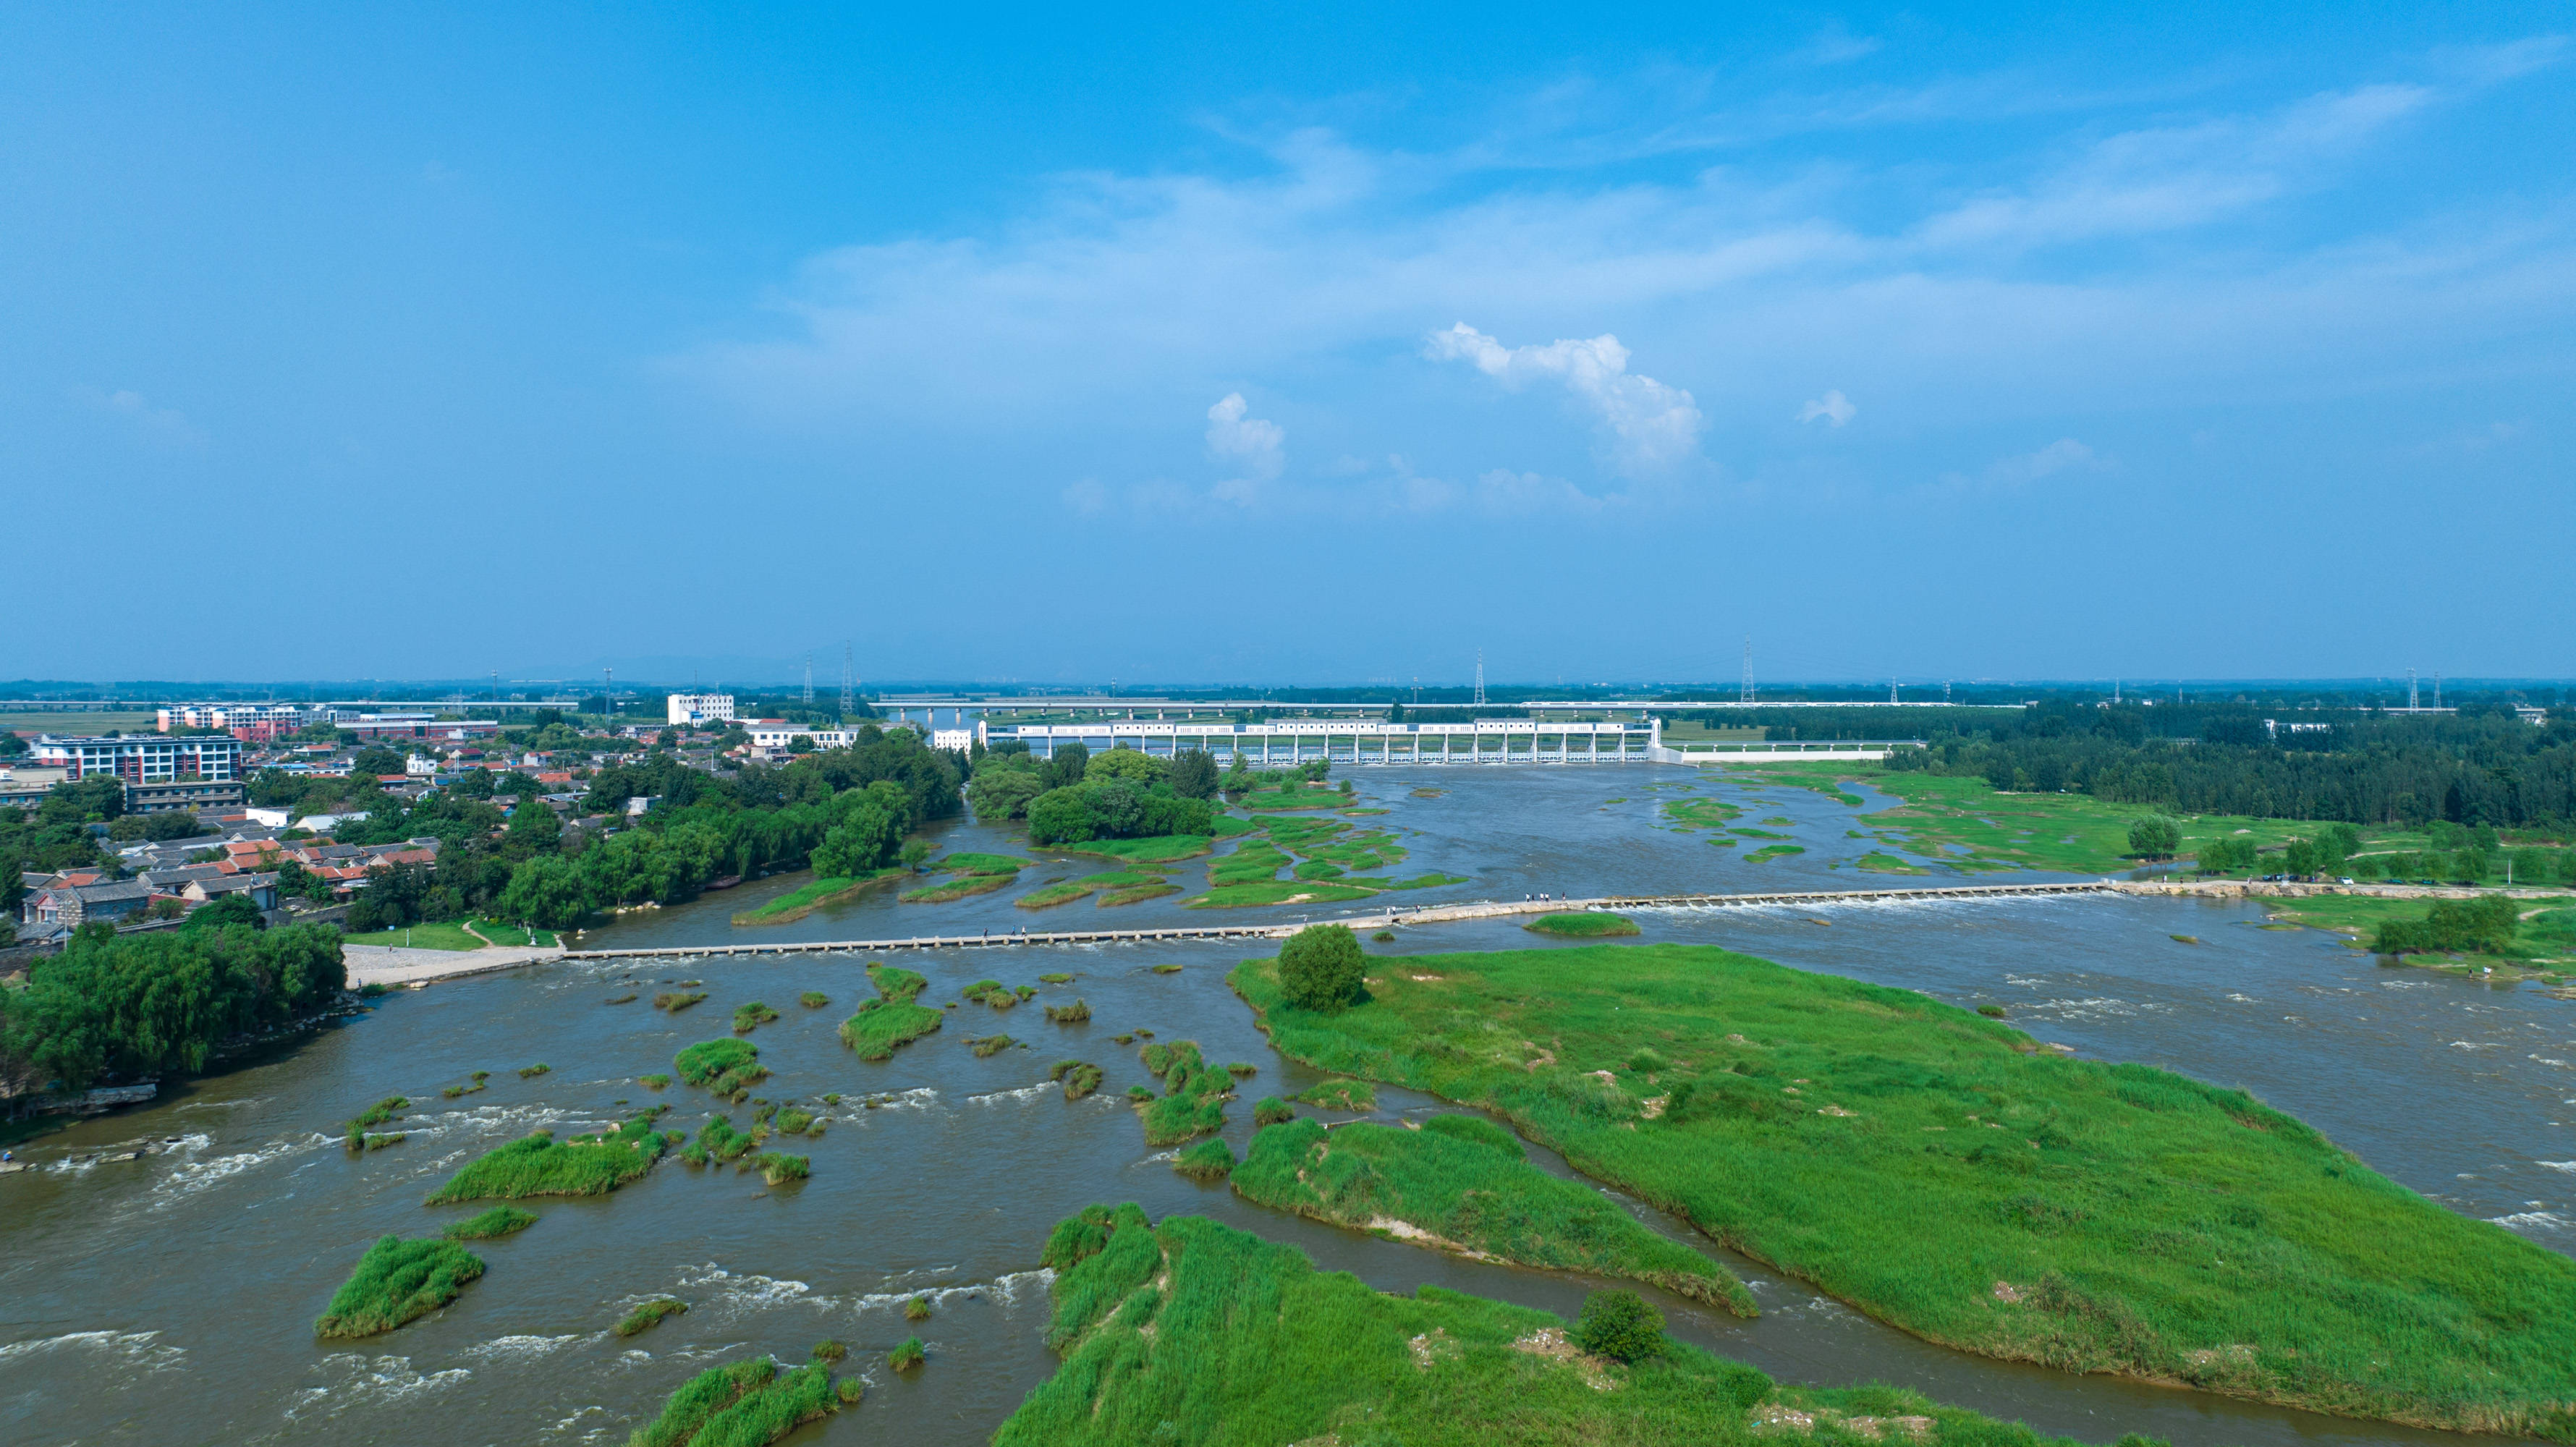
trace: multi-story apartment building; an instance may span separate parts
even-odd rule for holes
[[[305,710],[298,705],[271,703],[204,703],[161,708],[158,712],[159,730],[166,734],[179,727],[220,729],[243,741],[255,743],[266,742],[299,730],[307,720]]]
[[[735,720],[734,696],[722,694],[672,694],[667,696],[667,722],[672,725],[699,725],[714,722],[731,722]]]
[[[230,781],[238,779],[243,742],[235,737],[203,735],[175,737],[147,734],[100,737],[70,737],[45,734],[33,741],[31,758],[33,763],[64,768],[67,783],[102,776],[118,777],[133,785],[170,783],[188,777],[209,781]]]

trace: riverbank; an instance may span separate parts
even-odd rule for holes
[[[2054,1058],[2021,1032],[1912,993],[1783,967],[1711,947],[1649,945],[1411,956],[1370,979],[1371,1001],[1331,1017],[1284,1006],[1268,960],[1247,961],[1230,976],[1284,1054],[1320,1069],[1385,1081],[1501,1113],[1581,1170],[1676,1213],[1714,1238],[1926,1339],[1988,1356],[2171,1383],[2320,1411],[2433,1427],[2576,1439],[2576,1336],[2576,1264],[2489,1223],[2463,1218],[2375,1174],[2300,1122],[2245,1096],[2154,1069]]]
[[[470,950],[458,950],[343,944],[342,955],[350,988],[362,989],[369,986],[394,988],[481,975],[560,959],[566,952],[561,946],[545,947],[488,946]]]

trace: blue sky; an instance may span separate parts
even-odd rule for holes
[[[2576,48],[2564,6],[1805,10],[1513,7],[981,9],[970,23],[827,8],[26,6],[0,17],[0,476],[12,507],[0,676],[231,678],[741,674],[812,650],[827,677],[850,639],[866,678],[1340,681],[1496,679],[1729,678],[1748,633],[1765,677],[2576,675],[2576,438]]]

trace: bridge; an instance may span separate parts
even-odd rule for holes
[[[2093,895],[2121,892],[2110,880],[2092,882],[1975,885],[1744,894],[1691,893],[1498,902],[1436,906],[1320,921],[1154,928],[916,936],[868,940],[817,941],[565,951],[560,958],[582,960],[685,956],[691,958],[995,947],[1093,945],[1208,940],[1270,940],[1287,938],[1310,923],[1338,923],[1363,932],[1392,927],[1587,910],[1803,906],[2039,896]]]

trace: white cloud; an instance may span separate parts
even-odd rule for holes
[[[2071,470],[2098,471],[2109,465],[2090,446],[2070,437],[2059,439],[2031,453],[2007,457],[1990,464],[1982,477],[1986,484],[1997,487],[2022,486]]]
[[[1285,467],[1285,430],[1271,421],[1247,417],[1248,404],[1240,393],[1230,393],[1208,409],[1207,448],[1213,458],[1229,464],[1240,463],[1241,475],[1215,484],[1212,495],[1238,505],[1248,504],[1258,495],[1261,485],[1277,478]]]
[[[1427,337],[1424,353],[1434,361],[1466,360],[1513,391],[1540,380],[1561,382],[1596,418],[1612,439],[1610,449],[1623,471],[1663,469],[1694,455],[1703,418],[1690,393],[1625,369],[1631,353],[1612,335],[1509,348],[1463,321]]]
[[[1799,412],[1797,419],[1801,424],[1822,418],[1836,428],[1840,428],[1856,414],[1856,408],[1839,389],[1828,391],[1822,399],[1807,401]]]

